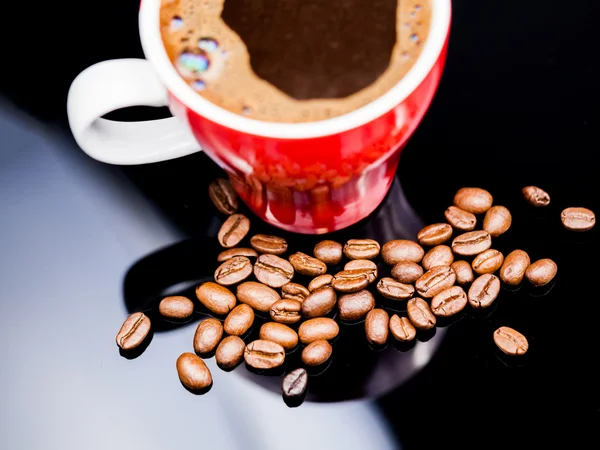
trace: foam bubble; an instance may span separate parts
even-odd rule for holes
[[[192,87],[197,91],[202,91],[206,88],[206,84],[203,80],[197,79],[191,83]]]
[[[179,56],[177,63],[178,70],[183,77],[195,77],[196,74],[204,72],[209,68],[210,62],[204,51],[199,49],[197,50],[184,50]]]
[[[184,24],[183,19],[179,16],[174,16],[171,20],[170,27],[170,31],[173,32],[178,30],[182,28]]]
[[[198,45],[199,48],[207,52],[207,53],[211,53],[215,52],[218,48],[219,46],[218,42],[214,39],[209,37],[204,37],[199,40]]]

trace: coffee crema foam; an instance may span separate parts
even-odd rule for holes
[[[381,0],[176,0],[162,0],[160,31],[168,56],[181,77],[200,95],[217,106],[237,114],[262,121],[292,123],[318,121],[345,114],[364,106],[387,92],[408,72],[418,58],[429,32],[431,13],[430,0],[395,1],[395,37],[392,23],[392,40],[379,35],[382,23],[390,20],[389,3]],[[326,36],[327,49],[311,57],[303,43],[291,42],[287,54],[285,40],[296,35],[311,41],[314,51],[318,36]],[[243,12],[233,20],[249,42],[251,52],[240,35],[226,24],[226,18],[237,15],[239,10]],[[319,17],[332,10],[329,20],[315,21],[313,30],[301,16]],[[281,17],[291,17],[305,28],[294,30],[293,23],[281,23]],[[371,28],[364,26],[365,8]],[[348,52],[349,45],[355,45],[357,53]],[[271,19],[279,20],[276,25],[268,26]],[[271,54],[271,48],[280,50],[280,54]],[[256,72],[270,75],[262,79]],[[292,27],[292,32],[286,33],[286,26]],[[249,19],[261,22],[248,24]],[[335,54],[340,46],[344,52]],[[255,62],[256,71],[251,64],[251,59]],[[299,62],[297,54],[305,58]],[[376,31],[361,33],[364,29]]]

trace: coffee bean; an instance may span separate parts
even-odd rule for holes
[[[268,235],[259,234],[254,236],[250,239],[250,243],[253,249],[262,254],[282,255],[287,251],[288,247],[287,241],[280,237]]]
[[[395,339],[401,342],[410,342],[415,338],[416,334],[416,329],[407,317],[400,317],[395,313],[390,319],[389,326],[390,332]]]
[[[489,233],[483,230],[478,230],[474,231],[468,232],[456,237],[452,242],[452,249],[455,254],[465,256],[470,256],[478,254],[490,248],[491,244],[491,237]]]
[[[236,213],[238,206],[238,196],[228,180],[222,178],[218,178],[209,184],[209,197],[217,209],[224,214],[230,215]]]
[[[280,366],[284,363],[285,357],[285,350],[281,345],[275,342],[264,340],[255,340],[247,345],[244,352],[244,358],[246,363],[251,367],[258,369],[272,369]]]
[[[456,275],[450,266],[436,266],[429,270],[416,281],[415,286],[418,293],[425,298],[431,298],[446,289],[454,285],[456,279]]]
[[[315,245],[313,252],[313,255],[318,259],[322,261],[327,264],[337,264],[341,261],[343,254],[342,246],[340,243],[330,240],[323,240]]]
[[[543,286],[547,284],[556,276],[557,270],[557,266],[555,262],[550,259],[547,258],[541,259],[529,265],[525,273],[525,276],[531,284],[537,287]]]
[[[464,285],[469,283],[473,281],[474,275],[470,264],[463,260],[459,260],[461,261],[456,261],[452,263],[451,267],[454,271],[456,275],[456,283],[460,285]]]
[[[333,319],[320,317],[308,320],[302,323],[298,329],[298,333],[300,340],[303,344],[308,344],[318,339],[332,340],[339,334],[339,326]]]
[[[302,313],[304,317],[309,318],[321,317],[327,315],[335,307],[337,300],[337,296],[335,291],[331,286],[326,288],[322,288],[311,293],[302,304]]]
[[[216,270],[214,274],[215,281],[219,284],[227,286],[239,283],[248,277],[252,273],[253,269],[252,263],[247,257],[241,256],[237,256],[232,258],[231,258],[221,264]]]
[[[271,306],[270,313],[271,319],[276,322],[286,324],[293,324],[298,322],[301,318],[302,305],[300,301],[289,299],[283,299],[276,302]]]
[[[209,369],[200,357],[187,351],[179,356],[176,363],[176,367],[179,378],[182,384],[187,388],[193,391],[206,389],[208,387],[212,384],[212,376]]]
[[[419,244],[433,246],[441,244],[447,241],[451,237],[452,233],[452,229],[451,225],[444,223],[439,223],[425,226],[417,235],[417,237]]]
[[[515,286],[521,283],[530,264],[530,257],[524,250],[515,250],[507,255],[500,269],[499,273],[500,277],[504,283],[510,286]]]
[[[380,246],[378,242],[374,240],[370,239],[350,239],[344,246],[343,251],[344,255],[349,259],[374,259],[379,255],[380,251]]]
[[[281,291],[282,289],[282,298],[287,299],[291,299],[296,300],[302,303],[306,297],[310,294],[309,290],[303,286],[297,283],[289,282],[282,286]]]
[[[275,342],[282,346],[284,349],[289,350],[297,346],[298,342],[298,335],[293,329],[283,324],[275,322],[267,322],[262,325],[259,332],[259,338],[262,340]]]
[[[372,261],[363,259],[353,260],[346,263],[344,267],[344,271],[360,270],[364,270],[368,271],[369,281],[370,283],[374,282],[377,278],[378,274],[378,268],[376,264]]]
[[[357,269],[353,270],[345,270],[336,274],[332,281],[332,287],[337,291],[347,293],[356,292],[365,288],[375,279],[373,270],[367,269]]]
[[[242,361],[246,345],[242,339],[239,336],[234,335],[226,337],[221,341],[216,350],[215,355],[216,364],[223,370],[230,370],[234,368]]]
[[[480,275],[483,274],[496,272],[502,265],[504,261],[504,257],[500,251],[493,249],[489,249],[479,254],[473,259],[472,263],[472,267],[475,272]]]
[[[379,280],[376,287],[378,292],[383,296],[390,299],[397,300],[405,300],[410,298],[413,296],[415,289],[411,284],[407,284],[401,283],[390,277],[384,277]]]
[[[466,187],[458,190],[453,201],[454,205],[468,212],[479,214],[486,212],[492,205],[493,199],[492,195],[486,190],[479,188]]]
[[[402,283],[410,284],[415,282],[424,273],[423,269],[419,264],[409,261],[402,261],[393,266],[391,273],[393,278]]]
[[[116,342],[119,347],[124,350],[131,350],[139,346],[147,336],[151,328],[151,321],[143,312],[137,312],[132,314],[125,320],[116,337]]]
[[[207,318],[200,322],[196,330],[193,343],[194,351],[201,355],[212,353],[214,351],[221,340],[223,335],[223,326],[220,321],[214,318]]]
[[[218,255],[217,260],[219,262],[224,262],[234,257],[239,256],[243,256],[248,258],[252,257],[256,257],[258,256],[257,252],[253,249],[249,248],[232,248],[223,251]]]
[[[308,291],[313,292],[323,287],[330,287],[333,280],[333,275],[327,274],[322,275],[318,276],[312,280],[311,281],[308,286]]]
[[[305,369],[299,368],[290,372],[283,378],[282,385],[282,395],[285,402],[294,402],[304,398],[308,385],[308,375]]]
[[[248,218],[241,214],[233,214],[222,225],[218,233],[218,240],[221,245],[226,248],[235,247],[247,234],[250,228],[250,222]]]
[[[242,336],[249,330],[253,323],[255,318],[254,311],[249,305],[243,303],[236,306],[226,317],[224,323],[224,330],[228,335]]]
[[[332,352],[332,347],[330,343],[326,340],[317,340],[312,342],[302,351],[301,358],[304,364],[308,366],[318,366],[323,364],[328,361],[331,356]]]
[[[419,263],[422,259],[425,253],[424,249],[416,242],[408,240],[393,240],[384,244],[381,251],[382,257],[385,263],[389,265],[394,265],[402,261],[409,261]]]
[[[587,231],[594,227],[595,223],[595,213],[589,209],[581,207],[570,207],[563,210],[561,214],[561,220],[564,227],[569,230],[574,231]]]
[[[291,281],[294,275],[294,268],[289,262],[275,255],[266,254],[259,256],[254,266],[254,274],[257,279],[264,284],[273,288],[281,287],[290,281]]]
[[[201,303],[212,312],[216,314],[223,315],[227,314],[236,306],[236,298],[232,292],[225,287],[213,282],[206,282],[196,288],[196,296]]]
[[[428,330],[434,327],[437,323],[436,319],[427,302],[420,298],[414,297],[407,302],[407,311],[408,317],[411,322],[417,329],[424,330]]]
[[[449,317],[454,315],[463,310],[467,303],[467,295],[461,286],[453,286],[441,292],[434,297],[431,302],[431,309],[434,314],[439,317]]]
[[[446,245],[437,245],[428,251],[424,256],[421,263],[425,270],[429,270],[434,267],[442,265],[449,266],[453,263],[454,259],[454,255],[451,248]]]
[[[367,340],[370,344],[377,345],[383,345],[387,342],[389,331],[389,314],[384,310],[379,308],[375,308],[368,313],[365,320],[365,331]]]
[[[338,301],[339,318],[342,320],[351,321],[359,320],[364,318],[368,312],[372,310],[375,306],[375,300],[372,294],[367,290],[361,290],[361,291],[349,294],[342,295]]]
[[[527,186],[522,189],[522,193],[527,202],[533,206],[538,207],[542,207],[547,206],[550,202],[550,198],[549,194],[540,188],[535,186]]]
[[[489,233],[493,237],[497,237],[506,232],[510,227],[512,223],[512,216],[510,212],[506,207],[497,205],[490,208],[485,214],[483,222],[483,229]]]
[[[476,226],[477,220],[475,215],[469,212],[459,208],[455,206],[449,206],[446,210],[444,214],[446,219],[450,225],[458,230],[463,231],[472,231]]]
[[[474,281],[468,291],[468,300],[470,305],[474,308],[485,308],[490,306],[498,296],[501,288],[500,281],[494,274],[483,274]]]
[[[312,276],[316,276],[324,274],[327,270],[327,267],[325,263],[302,252],[298,252],[289,256],[289,261],[297,272],[304,275]]]
[[[524,355],[528,350],[528,342],[524,335],[517,331],[507,326],[503,326],[495,330],[493,337],[495,343],[500,350],[506,354],[511,356]]]
[[[252,281],[245,282],[238,285],[236,294],[239,301],[248,305],[257,311],[265,313],[269,312],[274,303],[282,299],[280,295],[273,289],[263,284]]]
[[[182,296],[170,296],[162,299],[159,304],[159,313],[164,317],[179,320],[190,318],[194,311],[194,303],[186,297]]]

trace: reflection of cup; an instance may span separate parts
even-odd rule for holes
[[[139,11],[140,35],[147,60],[124,59],[102,62],[87,69],[76,78],[69,91],[68,110],[70,126],[77,142],[86,153],[99,160],[115,164],[137,164],[161,161],[186,155],[202,149],[231,175],[234,186],[242,198],[257,215],[271,224],[291,231],[310,234],[339,230],[359,221],[371,213],[384,198],[394,177],[401,149],[422,118],[437,88],[445,59],[450,22],[450,0],[431,0],[432,10],[431,27],[418,59],[406,75],[385,94],[365,106],[343,115],[322,121],[299,123],[270,123],[236,115],[211,103],[200,96],[179,76],[169,59],[162,43],[159,28],[160,0],[144,0]],[[145,122],[125,123],[106,120],[102,116],[116,109],[138,105],[163,106],[168,104],[176,118]]]

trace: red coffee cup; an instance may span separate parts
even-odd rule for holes
[[[203,150],[227,172],[237,192],[254,213],[272,225],[297,233],[316,234],[342,229],[368,216],[385,197],[395,174],[401,150],[421,120],[435,93],[444,65],[451,18],[451,0],[432,0],[431,28],[420,55],[408,73],[388,92],[365,106],[344,115],[316,122],[286,124],[261,121],[234,114],[206,100],[195,92],[178,74],[169,59],[161,40],[159,21],[161,0],[143,0],[139,14],[140,36],[146,59],[124,59],[101,62],[86,69],[72,83],[68,98],[68,114],[71,130],[80,147],[91,157],[107,163],[125,165],[150,163],[176,158]],[[105,120],[102,116],[117,109],[138,105],[169,106],[174,118],[142,122],[120,122]]]

